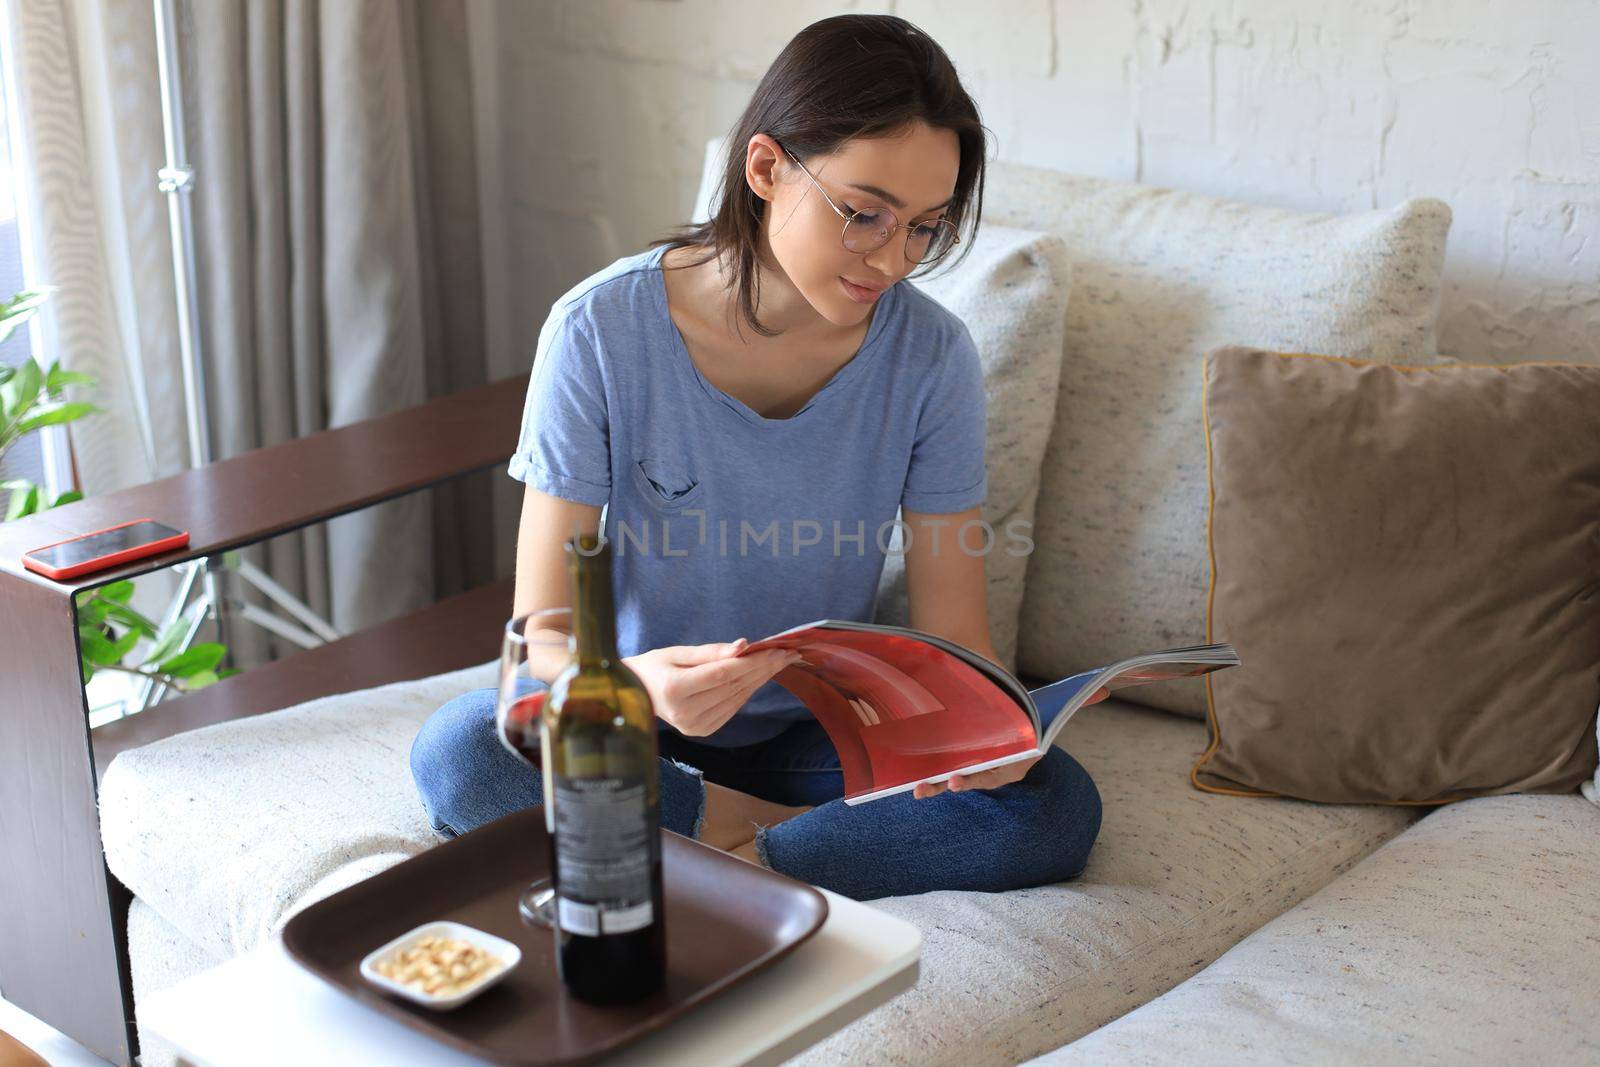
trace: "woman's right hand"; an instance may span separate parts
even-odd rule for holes
[[[637,674],[652,699],[654,714],[688,737],[707,736],[721,727],[748,701],[753,692],[786,667],[803,659],[799,653],[782,649],[768,649],[746,657],[737,655],[749,643],[742,637],[733,642],[662,647],[624,658],[624,662]]]

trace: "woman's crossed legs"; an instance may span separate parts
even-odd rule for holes
[[[837,753],[819,722],[805,718],[769,741],[734,749],[703,745],[666,728],[659,730],[661,823],[667,829],[752,858],[780,873],[861,900],[942,890],[1000,891],[1065,881],[1081,873],[1098,832],[1101,813],[1099,794],[1086,771],[1064,749],[1053,748],[1020,780],[994,789],[947,792],[919,801],[908,791],[862,805],[846,805]],[[429,717],[412,746],[411,767],[433,828],[450,837],[542,801],[541,773],[515,757],[499,741],[494,720],[495,688],[468,691]],[[754,837],[742,843],[741,821],[750,823]],[[732,797],[705,785],[709,782],[740,794]]]

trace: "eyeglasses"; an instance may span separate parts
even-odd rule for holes
[[[955,225],[948,220],[941,218],[910,225],[904,224],[887,208],[872,208],[847,212],[838,205],[799,159],[785,147],[784,151],[809,178],[833,210],[844,222],[841,240],[846,250],[858,254],[865,254],[883,247],[895,232],[903,227],[907,229],[905,252],[907,260],[914,264],[932,264],[944,257],[960,240]]]

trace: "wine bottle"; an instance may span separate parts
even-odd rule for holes
[[[658,749],[654,712],[645,686],[620,658],[616,645],[610,541],[596,534],[582,534],[564,544],[572,598],[575,657],[552,684],[541,723],[547,798],[552,803],[554,832],[550,836],[558,973],[573,997],[609,1005],[637,1000],[661,988],[665,977],[666,949],[659,813]]]

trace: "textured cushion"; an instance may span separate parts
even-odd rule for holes
[[[1063,731],[1062,742],[1092,775],[1103,798],[1103,826],[1084,875],[1073,882],[996,894],[946,891],[872,901],[871,905],[918,925],[925,939],[919,984],[792,1061],[793,1067],[891,1065],[1009,1065],[1077,1038],[1177,984],[1248,933],[1320,887],[1414,820],[1415,810],[1372,806],[1334,807],[1283,800],[1247,800],[1196,793],[1183,775],[1205,738],[1199,723],[1113,700],[1082,711]]]
[[[1595,718],[1600,693],[1600,367],[1553,364],[1404,367],[1228,347],[1206,359],[1206,407],[1212,492],[1210,536],[1215,566],[1210,636],[1236,645],[1245,666],[1211,676],[1213,743],[1193,775],[1200,788],[1280,793],[1317,801],[1434,803],[1492,792],[1572,791],[1596,771]]]
[[[1594,1007],[1600,985],[1600,900],[1593,891],[1600,864],[1600,813],[1578,796],[1502,796],[1468,801],[1432,813],[1310,899],[1270,923],[1173,991],[1064,1049],[1030,1060],[1030,1067],[1113,1064],[1227,1063],[1232,1065],[1533,1063],[1600,1063],[1600,1015]]]
[[[919,986],[848,1027],[797,1063],[1007,1064],[1058,1046],[1164,991],[1276,914],[1296,903],[1409,823],[1413,809],[1321,806],[1294,801],[1247,800],[1196,793],[1182,775],[1204,742],[1203,726],[1113,700],[1080,713],[1061,738],[1095,778],[1104,804],[1102,830],[1085,874],[1074,882],[1000,894],[948,891],[871,902],[918,925],[926,939]],[[406,752],[424,717],[467,689],[493,684],[493,662],[451,674],[335,696],[253,719],[211,727],[122,754],[108,769],[102,793],[102,823],[111,869],[163,920],[208,957],[224,958],[259,944],[296,910],[433,843],[410,778]]]
[[[967,257],[957,266],[913,283],[962,319],[969,328],[983,364],[987,409],[986,467],[988,491],[982,513],[992,532],[985,558],[991,638],[1006,666],[1015,669],[1018,626],[1042,461],[1055,413],[1053,399],[1058,383],[1065,311],[1068,302],[1070,270],[1066,245],[1051,235],[996,226],[982,228]],[[904,559],[896,536],[878,588],[877,622],[908,623]],[[985,538],[970,530],[963,543],[978,552]],[[953,529],[941,535],[941,544],[956,552]]]
[[[109,868],[135,894],[210,955],[225,959],[262,943],[298,909],[437,843],[409,774],[409,746],[427,715],[463,692],[495,684],[496,660],[454,672],[321,698],[281,711],[182,734],[119,755],[107,769],[100,790],[101,829]]]
[[[986,220],[1061,234],[1072,253],[1074,289],[1068,312],[1057,416],[1045,461],[1022,615],[1019,662],[1028,673],[1055,678],[1144,650],[1194,642],[1203,634],[1209,570],[1205,542],[1206,489],[1200,405],[1201,356],[1222,344],[1247,344],[1292,351],[1317,351],[1389,361],[1431,355],[1449,210],[1441,201],[1416,198],[1386,209],[1345,216],[1311,214],[1001,163],[991,169],[985,196]],[[1204,687],[1191,681],[1140,687],[1129,698],[1201,717],[1204,711]]]

